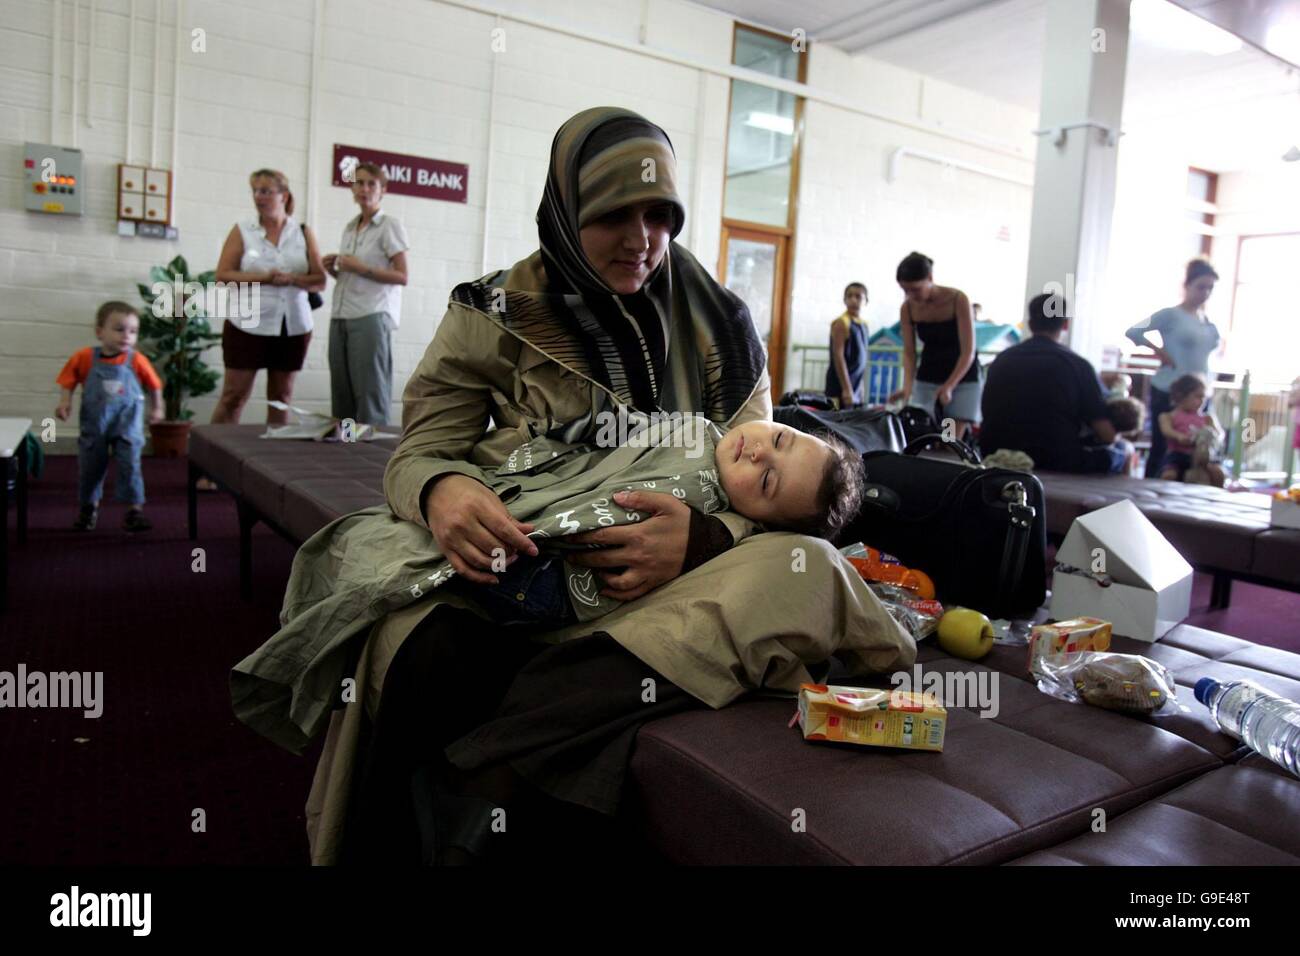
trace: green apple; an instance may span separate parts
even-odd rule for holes
[[[938,643],[943,650],[953,656],[969,660],[976,660],[986,655],[992,649],[994,642],[994,629],[989,619],[980,612],[965,608],[953,608],[944,613],[938,625]]]

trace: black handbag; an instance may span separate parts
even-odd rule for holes
[[[873,451],[903,451],[906,444],[902,425],[894,414],[884,410],[852,409],[841,411],[824,411],[783,405],[773,408],[773,421],[810,433],[827,430],[841,439],[860,454]]]
[[[309,291],[308,298],[309,308],[314,311],[320,308],[324,302],[323,297],[319,292]],[[304,222],[301,226],[305,241],[307,234],[307,227]]]
[[[1046,597],[1046,519],[1043,486],[1033,474],[1000,468],[978,468],[964,463],[879,450],[862,456],[868,494],[858,516],[839,535],[839,544],[860,542],[896,556],[903,564],[925,572],[934,580],[938,598],[944,603],[972,608],[997,618],[1026,617],[1042,605]],[[935,439],[969,462],[974,454],[962,443],[943,440],[940,436],[925,436],[908,446],[912,450]]]

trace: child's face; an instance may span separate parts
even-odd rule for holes
[[[138,336],[138,317],[131,313],[116,312],[111,314],[100,327],[96,328],[96,336],[101,344],[111,355],[134,347]]]
[[[1180,409],[1187,412],[1195,412],[1200,410],[1205,400],[1206,394],[1204,389],[1197,389],[1185,396],[1179,404]]]
[[[845,292],[844,298],[844,303],[849,313],[853,315],[857,315],[866,300],[865,292],[860,288],[854,287]]]
[[[818,491],[832,450],[828,445],[817,438],[784,425],[768,421],[755,421],[738,426],[729,431],[718,445],[716,455],[720,481],[735,511],[753,520],[778,526],[804,520],[816,513]]]

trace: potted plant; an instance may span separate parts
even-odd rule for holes
[[[159,457],[183,457],[187,452],[193,410],[188,407],[189,399],[212,392],[217,386],[219,374],[202,360],[201,354],[222,337],[212,331],[204,310],[205,299],[201,290],[207,290],[215,277],[213,270],[191,276],[185,257],[178,256],[163,266],[155,266],[150,271],[150,284],[137,283],[146,306],[141,315],[140,335],[141,349],[154,365],[164,383],[165,419],[150,426],[153,454]]]

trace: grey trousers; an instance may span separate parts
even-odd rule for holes
[[[331,318],[328,351],[332,415],[339,419],[351,418],[357,424],[388,425],[391,394],[392,362],[391,339],[386,312],[355,318]]]

